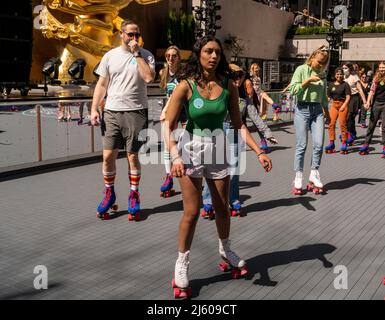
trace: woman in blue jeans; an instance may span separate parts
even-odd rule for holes
[[[294,169],[296,173],[293,192],[296,196],[304,193],[302,187],[304,160],[307,144],[308,132],[310,131],[312,135],[313,149],[311,163],[311,172],[309,178],[309,182],[307,187],[308,191],[312,191],[316,194],[324,193],[324,187],[318,170],[320,166],[322,155],[324,139],[324,115],[328,116],[327,82],[326,77],[325,70],[328,60],[328,50],[323,46],[316,50],[310,55],[305,64],[297,67],[290,84],[290,93],[298,98],[295,108],[294,124],[296,133],[296,147],[294,165]]]
[[[246,116],[249,116],[256,128],[259,135],[260,135],[262,144],[261,149],[267,154],[267,140],[274,144],[278,143],[277,139],[275,139],[270,129],[264,121],[260,117],[256,107],[253,103],[253,96],[254,92],[250,80],[246,80],[246,73],[240,66],[231,63],[229,66],[233,73],[233,78],[234,84],[238,87],[239,97],[239,104],[242,116],[242,122],[246,127]],[[232,216],[246,216],[246,213],[242,211],[239,192],[239,180],[241,160],[241,151],[246,145],[235,131],[231,123],[229,115],[228,114],[222,127],[226,135],[228,152],[227,154],[231,179],[230,180],[230,203],[229,201]],[[201,214],[203,218],[214,219],[215,216],[210,192],[207,183],[205,183],[203,193],[203,208]],[[250,88],[249,92],[246,92],[246,81],[250,82]],[[266,147],[265,149],[262,141],[266,142]]]

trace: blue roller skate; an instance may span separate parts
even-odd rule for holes
[[[281,110],[281,106],[277,103],[273,103],[272,107],[274,112],[274,116],[272,120],[274,122],[278,122],[280,120],[278,115]]]
[[[261,144],[260,148],[265,154],[269,153],[269,149],[267,144],[267,140],[264,138],[261,139]]]
[[[352,134],[348,133],[348,138],[346,142],[349,146],[355,145],[354,144],[354,142],[356,138],[356,136]]]
[[[169,174],[167,174],[164,183],[161,185],[160,190],[160,197],[163,198],[167,198],[172,196],[175,194],[175,190],[173,188],[173,179],[171,175]]]
[[[330,140],[329,146],[328,144],[325,148],[325,151],[328,155],[328,153],[332,153],[336,152],[335,147],[334,140]]]
[[[340,149],[340,153],[345,155],[348,154],[348,146],[346,142],[343,142],[341,147]]]
[[[361,155],[367,155],[369,152],[369,146],[368,144],[364,144],[364,146],[363,144],[361,148],[360,146],[359,153]]]
[[[101,219],[104,220],[108,220],[110,216],[108,211],[111,209],[114,211],[118,210],[118,206],[119,205],[115,204],[116,198],[116,197],[113,186],[109,187],[106,187],[104,193],[105,195],[103,199],[99,205],[97,209],[97,212],[96,216]]]
[[[230,207],[231,215],[233,217],[237,216],[242,217],[246,216],[247,214],[243,211],[242,210],[241,203],[239,201],[235,201]]]
[[[213,206],[210,204],[204,204],[201,212],[201,216],[205,219],[213,220],[215,217],[215,212]]]
[[[136,220],[134,221],[139,221],[140,219],[140,200],[138,191],[134,190],[131,190],[131,191],[128,198],[128,212],[129,212],[128,216],[128,220],[131,221]]]

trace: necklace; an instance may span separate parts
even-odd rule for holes
[[[205,84],[204,85],[203,89],[207,90],[207,91],[210,96],[212,88],[211,81],[205,82],[207,81],[201,81]]]

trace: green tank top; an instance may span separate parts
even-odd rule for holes
[[[195,81],[193,82],[192,89],[192,95],[188,102],[187,114],[188,118],[186,129],[189,133],[200,136],[212,136],[214,130],[218,129],[223,130],[223,125],[224,119],[228,111],[229,98],[228,81],[226,78],[223,82],[223,88],[222,92],[218,98],[211,100],[203,98],[199,93]]]

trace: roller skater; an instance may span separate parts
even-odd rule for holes
[[[201,216],[205,219],[213,220],[215,217],[215,212],[213,206],[210,204],[204,204],[201,212]]]
[[[230,240],[226,239],[223,240],[219,239],[219,252],[223,261],[219,265],[220,270],[224,272],[231,271],[231,276],[232,274],[233,279],[237,279],[246,275],[247,275],[248,271],[247,266],[244,260],[240,259],[239,256],[230,249]]]
[[[189,250],[184,253],[180,252],[177,260],[175,266],[174,278],[172,280],[172,286],[174,294],[174,298],[185,299],[191,297],[191,287],[189,287],[188,271],[189,267],[189,255],[190,251]]]
[[[341,154],[347,154],[347,146],[346,142],[348,138],[347,126],[346,125],[348,110],[349,103],[351,95],[351,91],[350,87],[348,83],[344,81],[344,74],[342,68],[337,68],[335,71],[335,81],[330,84],[327,91],[329,99],[331,100],[330,113],[330,121],[328,129],[329,134],[330,144],[325,147],[325,153],[332,153],[336,152],[334,142],[336,134],[335,131],[337,119],[339,120],[340,127],[341,133],[340,138],[342,142],[342,146],[340,150]]]
[[[128,163],[128,177],[130,184],[130,193],[128,199],[128,219],[139,220],[139,183],[141,176],[141,168],[138,153],[145,141],[140,137],[140,133],[148,127],[148,113],[147,84],[155,79],[155,60],[151,52],[139,46],[140,40],[140,33],[139,26],[133,20],[121,21],[120,33],[121,45],[107,52],[102,58],[95,72],[99,77],[94,91],[91,109],[91,125],[101,125],[103,141],[103,172],[104,178],[108,177],[108,183],[113,184],[116,172],[116,161],[120,149],[125,149]],[[102,114],[100,114],[99,107],[104,105],[104,97],[107,97]]]
[[[353,146],[357,135],[355,121],[355,119],[359,110],[362,105],[366,105],[367,102],[360,79],[357,73],[357,70],[352,63],[348,62],[343,65],[344,81],[349,85],[351,93],[350,100],[348,105],[347,124],[347,130],[349,133],[348,139],[341,139],[346,141],[349,146]]]
[[[249,74],[250,80],[251,80],[255,95],[254,101],[256,106],[259,105],[260,109],[260,116],[263,121],[267,121],[267,107],[268,105],[272,105],[275,103],[272,99],[267,93],[262,90],[260,74],[260,67],[257,63],[253,63],[250,67]]]
[[[323,152],[323,142],[325,123],[325,117],[329,119],[328,107],[328,103],[325,68],[327,64],[329,56],[327,48],[324,45],[312,52],[306,63],[297,68],[292,78],[289,89],[291,94],[297,97],[297,102],[295,109],[294,123],[296,134],[296,147],[294,161],[294,171],[296,175],[294,182],[294,194],[300,195],[302,191],[302,176],[304,165],[305,153],[307,146],[308,136],[308,132],[311,132],[313,144],[311,162],[311,172],[307,189],[317,193],[323,192],[323,185],[320,180],[318,170],[320,166]],[[334,141],[334,137],[329,139]]]
[[[139,194],[137,190],[131,190],[131,191],[128,198],[128,220],[131,221],[136,220],[134,221],[139,221],[140,219],[140,201]]]
[[[164,182],[161,186],[160,189],[160,197],[167,198],[172,196],[175,194],[175,190],[173,188],[173,179],[171,175],[172,174],[167,174]]]
[[[116,203],[115,205],[116,197],[114,189],[114,186],[108,186],[110,187],[106,187],[104,192],[105,194],[104,198],[99,205],[97,209],[97,217],[101,219],[102,220],[108,220],[110,217],[108,210],[112,209],[112,211],[116,211],[118,209],[118,205]]]
[[[293,183],[294,183],[293,194],[296,195],[302,195],[304,194],[302,182],[303,178],[303,173],[301,171],[297,171],[296,174],[295,179]]]
[[[310,176],[309,177],[309,181],[307,187],[307,191],[310,191],[314,193],[315,194],[324,194],[325,190],[324,191],[324,187],[320,179],[320,176],[318,170],[311,170]]]
[[[220,254],[235,269],[235,276],[245,274],[246,269],[244,261],[240,259],[230,250],[228,241],[230,234],[231,219],[229,212],[229,167],[226,160],[225,136],[223,132],[225,118],[228,113],[235,130],[240,130],[244,140],[255,153],[258,161],[267,173],[272,169],[271,160],[262,152],[250,133],[241,121],[239,109],[238,92],[234,83],[230,78],[232,74],[229,69],[220,41],[211,34],[198,39],[194,46],[192,54],[186,66],[186,73],[184,78],[174,90],[166,116],[166,132],[165,136],[170,149],[172,164],[171,172],[173,176],[178,177],[182,191],[184,212],[179,225],[178,242],[178,252],[185,255],[190,250],[200,210],[200,205],[202,197],[202,180],[205,179],[211,192],[213,206],[215,210],[215,222],[219,239],[221,239]],[[183,134],[177,142],[172,132],[178,119],[179,114],[185,103],[188,108],[188,122]],[[178,270],[182,269],[180,275],[187,275],[187,267],[178,269],[178,259],[176,265],[175,285],[178,289],[187,290],[183,296],[188,296],[188,280],[179,282],[178,277]],[[181,295],[178,290],[174,291],[176,297]],[[210,156],[216,154],[215,160]],[[189,261],[186,257],[183,261]],[[208,154],[209,158],[204,157]]]
[[[267,144],[267,140],[268,141],[273,144],[277,144],[279,142],[274,137],[270,129],[259,115],[257,108],[259,101],[255,92],[253,88],[253,84],[251,80],[249,75],[240,67],[234,64],[230,64],[230,67],[234,72],[233,80],[238,88],[239,99],[239,105],[241,113],[242,121],[246,126],[247,122],[247,118],[249,118],[257,129],[257,132],[261,140],[261,144],[260,148],[265,154],[269,153],[269,149]],[[227,122],[229,126],[231,126],[231,122]]]
[[[335,145],[334,140],[330,140],[329,146],[328,144],[325,148],[325,152],[328,154],[330,153],[334,153],[336,152],[335,147]]]
[[[166,63],[164,68],[160,70],[159,74],[160,78],[160,88],[166,91],[167,103],[163,106],[163,100],[160,102],[163,107],[161,114],[160,119],[162,130],[164,132],[164,123],[166,112],[168,108],[168,102],[171,95],[175,88],[179,84],[178,78],[180,75],[180,63],[181,59],[180,55],[180,51],[178,47],[173,45],[166,49],[165,56]],[[172,196],[176,193],[173,188],[173,179],[170,173],[171,169],[171,162],[169,148],[165,140],[164,143],[164,151],[163,155],[166,174],[165,182],[160,186],[160,197],[167,198]],[[178,121],[181,125],[184,129],[187,122],[187,117],[185,108],[182,108]],[[178,125],[176,125],[175,130]]]
[[[385,61],[380,62],[380,63],[373,80],[367,103],[364,107],[367,111],[371,106],[371,113],[369,125],[366,135],[364,144],[359,150],[359,155],[365,155],[369,153],[369,144],[370,144],[376,127],[378,122],[381,121],[381,141],[384,147],[383,148],[381,158],[384,158],[385,138]]]

